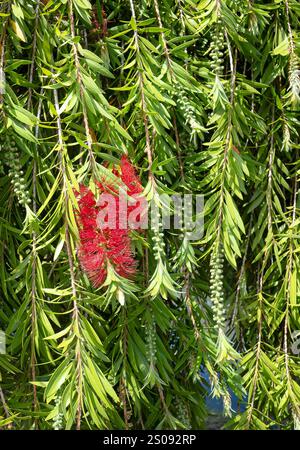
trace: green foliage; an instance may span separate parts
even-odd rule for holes
[[[208,372],[215,396],[222,398],[229,428],[242,429],[299,428],[300,414],[299,358],[293,340],[300,329],[299,182],[300,41],[299,34],[300,8],[298,0],[259,1],[197,0],[4,0],[0,2],[0,240],[0,328],[6,332],[8,354],[0,356],[0,427],[22,429],[118,429],[143,428],[196,429],[205,427],[207,385],[202,372]],[[78,207],[74,192],[81,182],[93,188],[100,177],[113,177],[110,168],[126,152],[139,171],[147,200],[158,206],[158,226],[132,238],[139,265],[135,280],[126,280],[116,274],[111,267],[103,287],[95,290],[80,268],[77,257],[78,233],[75,212]],[[163,193],[205,194],[205,228],[203,238],[197,241],[188,240],[188,230],[162,230],[163,213],[167,207],[160,198]],[[229,389],[245,402],[245,412],[232,412]]]

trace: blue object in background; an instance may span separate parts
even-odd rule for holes
[[[212,390],[210,381],[208,373],[206,369],[203,370],[201,374],[203,378],[208,382],[209,388],[206,388],[207,390],[206,404],[209,412],[211,413],[223,415],[223,402],[221,398],[211,397]],[[243,401],[241,402],[233,392],[230,388],[229,391],[231,397],[231,401],[233,413],[241,412],[245,411],[245,402]]]

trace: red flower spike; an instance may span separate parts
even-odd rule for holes
[[[128,156],[123,155],[121,159],[121,165],[120,163],[121,171],[121,178],[124,183],[128,188],[128,194],[129,196],[136,195],[142,193],[143,189],[139,179],[137,176],[134,168],[129,161],[127,157]]]
[[[117,274],[125,278],[129,278],[133,276],[137,265],[132,254],[131,247],[131,242],[128,229],[122,229],[119,225],[119,215],[124,212],[127,217],[135,206],[128,206],[126,211],[120,211],[120,205],[118,194],[112,186],[103,181],[97,183],[100,193],[110,193],[115,192],[116,196],[117,220],[116,227],[113,229],[103,226],[100,228],[97,222],[97,213],[106,206],[98,207],[94,194],[85,186],[80,185],[80,191],[77,195],[79,210],[76,215],[79,228],[80,243],[78,249],[78,257],[82,268],[86,273],[95,287],[101,286],[105,280],[107,275],[107,266],[110,262]],[[120,178],[127,187],[129,196],[133,196],[141,193],[143,189],[133,167],[126,156],[122,156],[120,166],[121,173],[114,168],[113,173]]]

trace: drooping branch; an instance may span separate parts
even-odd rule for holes
[[[89,155],[90,164],[92,172],[95,174],[95,160],[92,148],[92,140],[89,123],[87,110],[84,98],[84,89],[81,72],[80,65],[79,55],[77,43],[75,41],[76,37],[75,28],[75,20],[73,10],[73,0],[68,0],[68,12],[71,34],[75,68],[76,70],[77,81],[79,85],[79,89],[82,107],[83,122],[86,136]]]
[[[139,44],[139,38],[138,33],[136,27],[133,32],[134,34],[135,46],[137,55],[138,73],[138,78],[140,90],[141,100],[141,111],[144,125],[146,145],[146,149],[145,149],[148,161],[148,173],[149,179],[153,181],[153,174],[151,168],[153,160],[151,148],[151,143],[149,127],[149,121],[147,113],[147,108],[144,89],[143,70],[141,63],[141,60]],[[136,15],[133,0],[130,0],[131,15],[136,23]]]
[[[57,117],[58,140],[59,148],[60,169],[62,174],[62,192],[64,199],[64,215],[65,237],[66,249],[68,262],[70,273],[70,280],[72,292],[73,310],[72,316],[73,324],[73,328],[79,332],[80,328],[79,320],[78,297],[75,278],[75,271],[71,245],[69,226],[68,210],[69,208],[69,198],[67,182],[67,173],[64,161],[64,155],[65,147],[63,137],[63,133],[59,107],[58,94],[56,89],[54,89],[54,101]],[[76,372],[77,373],[76,380],[77,392],[78,398],[76,416],[76,429],[80,430],[81,426],[82,406],[82,379],[83,381],[82,364],[81,347],[80,338],[78,338],[75,350]]]

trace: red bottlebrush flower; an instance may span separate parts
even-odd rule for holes
[[[127,186],[128,190],[128,195],[130,196],[134,195],[141,194],[143,190],[142,186],[133,166],[132,166],[127,157],[127,156],[123,155],[121,158],[121,165],[120,163],[121,171],[121,178],[125,185]]]
[[[133,200],[137,200],[131,205],[129,204],[127,208],[127,221],[129,216],[135,209],[141,207],[141,201],[138,199],[143,191],[143,188],[139,178],[136,174],[136,172],[134,168],[127,158],[124,154],[121,159],[121,165],[120,163],[121,171],[121,178],[123,182],[127,187],[128,189],[127,193]],[[134,228],[138,231],[141,231],[142,223],[145,219],[145,217],[142,218],[140,214],[135,217],[135,224]]]
[[[77,213],[77,219],[79,230],[80,243],[78,249],[78,257],[82,268],[86,273],[95,287],[101,286],[105,280],[107,275],[107,267],[110,263],[116,272],[121,276],[125,278],[130,278],[135,273],[136,265],[131,249],[131,242],[128,228],[124,229],[120,227],[120,214],[125,213],[127,219],[130,212],[134,206],[128,206],[126,211],[119,211],[121,210],[118,194],[114,188],[103,180],[97,183],[100,193],[115,193],[116,197],[115,202],[117,218],[115,227],[111,228],[105,225],[105,221],[101,226],[97,221],[97,216],[101,210],[107,206],[107,204],[98,206],[94,195],[86,186],[80,186],[80,192],[77,194],[79,209]],[[125,156],[122,157],[120,165],[121,173],[114,170],[114,172],[123,182],[127,187],[129,196],[133,196],[141,193],[143,189],[133,167]]]

